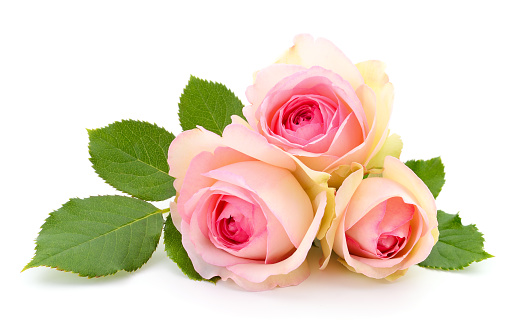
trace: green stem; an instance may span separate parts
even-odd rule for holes
[[[160,212],[163,213],[161,214],[166,213],[170,212],[170,208],[168,208],[164,209],[160,210]]]

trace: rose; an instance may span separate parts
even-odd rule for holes
[[[437,240],[438,234],[435,200],[428,188],[412,171],[396,158],[386,156],[382,176],[363,179],[363,167],[355,163],[353,167],[354,172],[346,178],[336,194],[335,203],[336,216],[321,243],[325,257],[321,267],[323,268],[327,265],[332,248],[339,257],[339,261],[351,270],[373,278],[385,278],[392,281],[405,274],[409,267],[426,259]]]
[[[231,124],[225,128],[222,137],[203,129],[196,129],[183,132],[172,143],[169,150],[170,175],[177,177],[174,184],[178,194],[177,203],[171,203],[171,212],[174,223],[182,235],[182,242],[197,272],[206,279],[218,276],[224,280],[231,279],[244,288],[250,290],[264,290],[280,286],[296,285],[306,279],[309,273],[306,257],[323,219],[328,196],[333,197],[333,191],[327,188],[328,174],[312,171],[291,156],[271,145],[260,135],[241,124]],[[241,122],[239,118],[233,120]]]
[[[295,38],[295,45],[286,52],[276,63],[257,72],[253,85],[248,87],[246,94],[250,104],[244,108],[243,112],[250,125],[271,143],[294,155],[311,168],[319,171],[332,172],[340,166],[349,165],[353,162],[367,164],[381,148],[388,134],[387,128],[393,101],[393,87],[384,71],[385,65],[378,61],[367,61],[355,65],[337,48],[330,41],[323,39],[314,40],[310,35],[300,35]]]

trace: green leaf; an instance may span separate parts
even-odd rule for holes
[[[457,215],[448,214],[442,211],[438,211],[439,235],[439,239],[427,259],[419,264],[419,266],[430,268],[445,270],[460,270],[474,262],[478,262],[493,257],[493,256],[483,250],[484,239],[482,233],[479,232],[475,225],[470,225],[466,226],[462,225],[460,217]]]
[[[366,166],[367,169],[374,168],[382,168],[384,165],[384,160],[386,156],[390,156],[394,157],[399,158],[403,147],[403,143],[400,136],[396,134],[391,134],[386,140],[381,148],[377,154],[370,160]]]
[[[445,175],[444,166],[439,156],[428,160],[410,160],[405,163],[428,187],[433,194],[434,198],[437,198],[445,182]]]
[[[180,98],[179,109],[179,118],[182,129],[187,130],[200,126],[219,135],[221,135],[225,127],[231,123],[231,115],[237,115],[244,118],[242,111],[243,105],[241,101],[227,88],[222,84],[204,80],[191,76],[189,81]]]
[[[185,275],[187,275],[190,279],[198,281],[209,281],[215,283],[220,277],[215,277],[211,279],[207,280],[202,277],[196,272],[190,259],[187,253],[182,244],[182,236],[180,232],[176,229],[173,223],[171,216],[169,215],[165,223],[164,232],[164,240],[165,250],[169,258],[174,262],[175,262]]]
[[[140,199],[151,201],[162,201],[176,195],[173,185],[174,178],[168,175],[169,167],[167,161],[168,148],[175,138],[173,134],[156,125],[145,122],[130,120],[113,123],[106,127],[88,131],[90,141],[89,145],[90,159],[97,174],[115,188]]]
[[[130,272],[136,270],[148,261],[158,244],[163,225],[162,211],[150,204],[138,199],[121,196],[96,196],[84,199],[71,199],[59,209],[51,213],[44,223],[36,240],[36,253],[33,259],[24,269],[41,266],[45,266],[76,273],[84,277],[96,277],[110,275],[122,270]]]

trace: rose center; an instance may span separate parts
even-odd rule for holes
[[[247,242],[250,236],[248,232],[242,221],[246,221],[245,217],[235,219],[237,218],[231,216],[218,220],[218,230],[224,241],[230,244],[238,245]]]
[[[392,256],[398,252],[404,245],[406,241],[405,237],[396,236],[384,233],[382,233],[377,242],[377,256],[384,258],[388,258]]]
[[[336,109],[336,105],[331,99],[318,95],[298,95],[292,97],[289,101],[282,106],[272,124],[276,133],[292,142],[299,144],[304,144],[316,140],[324,135],[334,115]]]
[[[215,202],[211,203],[212,208],[209,224],[211,235],[218,244],[229,249],[239,250],[245,247],[250,241],[254,233],[253,219],[254,211],[254,206],[247,202],[236,197],[224,195]]]
[[[314,108],[311,106],[305,105],[300,108],[298,112],[293,115],[292,122],[294,126],[302,126],[310,122],[313,118],[313,112]]]

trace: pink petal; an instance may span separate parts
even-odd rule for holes
[[[362,249],[372,254],[376,254],[377,246],[377,242],[379,235],[378,229],[385,215],[387,202],[385,201],[378,204],[362,217],[352,226],[346,231],[346,239],[351,238],[358,243]]]
[[[239,276],[252,282],[259,283],[265,281],[268,277],[273,276],[287,274],[294,271],[296,269],[305,261],[307,254],[310,249],[318,231],[325,209],[327,202],[326,192],[322,191],[317,197],[315,202],[319,205],[309,228],[295,252],[288,258],[278,263],[263,265],[255,263],[242,264],[231,266],[228,269]]]
[[[313,213],[310,199],[293,175],[287,170],[256,161],[231,164],[209,172],[205,176],[238,185],[246,189],[250,190],[265,202],[271,211],[281,223],[296,248],[303,238],[309,226]],[[295,203],[295,207],[290,205]]]
[[[437,210],[434,198],[430,191],[423,181],[416,176],[414,172],[405,165],[399,160],[390,156],[385,157],[383,177],[394,181],[408,189],[413,194],[416,199],[415,204],[419,204],[419,206],[423,208],[426,213],[427,225],[429,231],[437,227]]]
[[[400,197],[393,197],[387,200],[386,213],[384,218],[379,227],[379,234],[387,232],[391,232],[404,225],[412,219],[415,210],[415,206],[410,204],[406,204]]]

